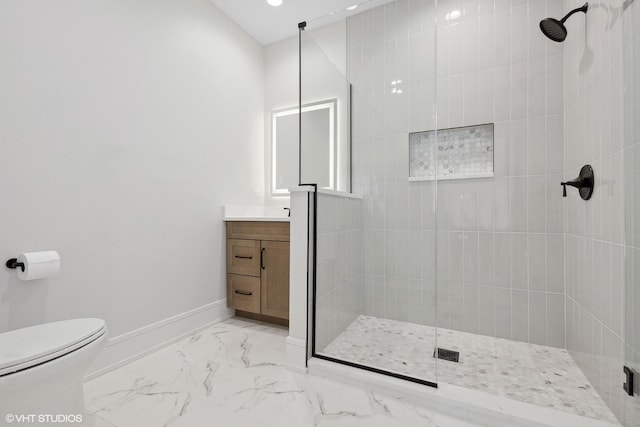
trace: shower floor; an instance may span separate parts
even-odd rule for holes
[[[617,423],[616,418],[596,392],[566,350],[439,328],[438,333],[438,347],[461,352],[458,363],[438,359],[437,370],[437,381],[482,391],[530,403],[600,420]],[[318,354],[430,381],[435,381],[436,361],[433,357],[435,342],[435,328],[427,326],[360,315],[350,326]]]

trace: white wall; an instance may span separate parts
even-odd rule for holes
[[[0,3],[0,128],[0,253],[3,261],[22,251],[54,249],[60,252],[63,270],[57,278],[21,283],[14,272],[0,268],[0,331],[66,318],[96,316],[106,319],[113,337],[225,297],[223,204],[262,204],[262,198],[252,198],[252,189],[264,189],[263,152],[263,48],[205,0],[99,0],[88,2],[77,0],[6,0]]]

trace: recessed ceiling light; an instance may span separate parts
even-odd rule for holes
[[[356,4],[352,6],[345,8],[348,10],[353,10],[357,8],[358,6],[358,4]]]
[[[283,0],[267,0],[268,4],[272,6],[280,6],[282,4]]]

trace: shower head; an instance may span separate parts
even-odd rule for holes
[[[586,13],[588,9],[588,3],[585,3],[582,7],[574,9],[567,14],[560,20],[552,18],[547,18],[541,21],[540,22],[540,28],[544,35],[553,41],[558,42],[563,42],[567,35],[567,30],[564,24],[569,17],[575,13],[580,12]]]

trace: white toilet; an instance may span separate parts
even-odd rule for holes
[[[85,409],[83,386],[83,378],[89,366],[95,359],[105,345],[107,337],[107,328],[103,319],[83,318],[49,323],[0,333],[0,425],[12,425],[21,424],[17,417],[24,415],[40,417],[22,424],[42,425],[93,425],[93,417],[88,416]]]

